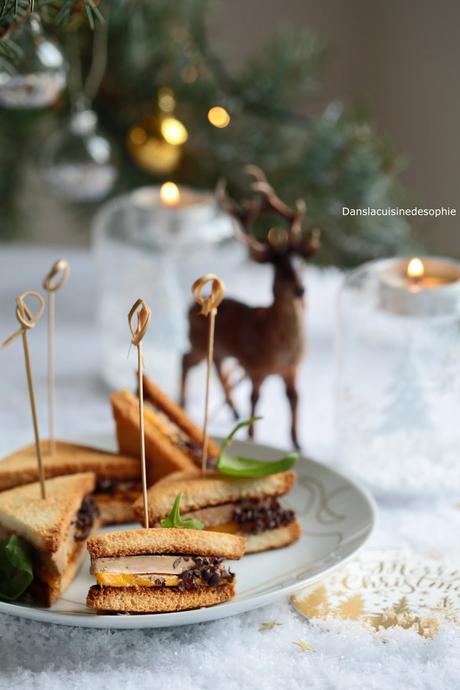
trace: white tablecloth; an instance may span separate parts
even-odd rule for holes
[[[423,639],[414,632],[394,629],[373,635],[355,623],[324,622],[309,624],[294,613],[286,600],[278,604],[224,621],[185,628],[147,631],[94,631],[39,624],[0,615],[0,688],[117,688],[224,688],[228,690],[247,688],[428,688],[456,689],[460,687],[460,631],[448,625],[432,640]],[[113,425],[107,398],[109,390],[100,377],[100,348],[94,323],[96,286],[94,267],[90,255],[82,250],[41,249],[3,244],[0,248],[0,340],[15,330],[14,299],[21,291],[37,288],[52,262],[64,253],[72,263],[72,282],[59,294],[57,360],[59,410],[57,420],[59,437],[72,439],[113,432]],[[335,459],[333,424],[333,353],[334,303],[341,276],[333,271],[308,270],[310,308],[308,323],[310,351],[301,374],[301,437],[304,448],[312,457],[333,464]],[[460,512],[451,496],[409,500],[387,496],[379,498],[379,523],[369,547],[408,547],[433,555],[459,555]],[[31,425],[19,342],[0,353],[0,449],[1,453],[32,440]],[[259,411],[265,417],[259,425],[258,440],[280,446],[288,446],[288,418],[282,385],[276,380],[267,382]],[[46,328],[43,322],[33,334],[32,349],[40,415],[46,430]],[[201,408],[198,386],[202,379],[198,372],[192,376],[192,414],[199,417]],[[261,298],[269,299],[269,272],[261,269],[256,289]],[[228,430],[229,419],[224,412],[215,421],[215,431]],[[234,293],[248,291],[249,283],[243,269]],[[260,623],[274,619],[282,624],[269,631],[259,632]],[[247,390],[243,385],[238,392],[240,406],[245,407]],[[293,643],[302,639],[313,647],[307,652]]]

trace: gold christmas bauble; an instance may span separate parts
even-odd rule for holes
[[[185,126],[175,115],[176,100],[173,91],[168,87],[162,87],[158,91],[155,105],[150,113],[128,131],[127,148],[133,158],[139,166],[156,175],[163,176],[173,172],[179,165],[183,146],[188,138],[188,132]]]
[[[167,175],[177,169],[182,155],[182,145],[185,141],[183,133],[180,129],[184,125],[174,118],[165,118],[174,122],[168,123],[170,136],[169,140],[164,136],[168,134],[168,129],[163,125],[164,119],[153,116],[147,116],[129,130],[127,138],[127,149],[137,164],[147,171],[159,176]],[[175,122],[178,124],[175,131]],[[177,140],[179,143],[170,143]],[[176,133],[176,139],[173,138]]]

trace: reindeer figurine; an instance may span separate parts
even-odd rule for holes
[[[259,262],[269,262],[274,266],[273,301],[269,307],[253,307],[233,299],[225,298],[219,308],[214,349],[214,364],[225,395],[225,400],[236,418],[240,417],[232,400],[230,379],[221,366],[226,358],[235,358],[252,383],[251,404],[251,416],[255,415],[261,387],[267,376],[278,375],[283,379],[291,412],[291,438],[295,447],[299,448],[297,429],[297,411],[298,395],[296,385],[297,372],[305,350],[304,301],[304,286],[293,264],[293,257],[309,258],[319,249],[319,230],[304,232],[302,224],[306,209],[303,202],[298,200],[293,211],[277,195],[260,168],[248,166],[245,171],[254,178],[251,188],[255,194],[240,207],[227,196],[224,182],[218,184],[216,195],[223,208],[238,221],[240,238],[249,245],[252,258]],[[189,335],[191,348],[182,358],[181,403],[185,407],[186,378],[189,370],[207,357],[208,322],[200,315],[198,304],[189,309]],[[253,223],[263,214],[278,215],[288,227],[273,227],[268,233],[266,241],[257,240],[252,233]],[[249,436],[253,437],[254,429],[249,427]]]

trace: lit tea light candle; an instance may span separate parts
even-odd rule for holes
[[[163,204],[167,206],[176,206],[180,204],[180,200],[181,196],[178,186],[173,182],[165,182],[160,189],[160,198]]]
[[[382,262],[382,269],[379,274],[379,299],[381,308],[403,316],[434,316],[448,313],[460,307],[460,264],[450,259],[431,257],[420,258],[416,257],[409,260],[405,259],[392,259]]]
[[[142,209],[152,209],[163,210],[170,217],[180,216],[188,214],[189,210],[194,213],[199,213],[203,209],[216,208],[216,202],[213,194],[183,186],[179,187],[175,182],[167,181],[160,186],[143,187],[133,192],[132,197],[135,207]]]
[[[178,242],[195,246],[200,242],[218,242],[233,234],[233,225],[228,216],[221,211],[213,193],[195,189],[166,180],[162,185],[149,186],[137,189],[127,196],[112,202],[112,211],[118,206],[125,208],[126,200],[129,199],[130,217],[123,221],[131,225],[131,240],[141,245],[155,246],[159,249],[164,249]],[[125,210],[119,212],[125,214]]]

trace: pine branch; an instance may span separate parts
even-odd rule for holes
[[[16,23],[20,23],[34,8],[34,0],[3,0],[0,9],[0,43],[7,38],[8,31],[13,28]]]
[[[34,0],[2,0],[0,8],[0,20],[5,21],[11,24],[13,20],[24,15],[24,14],[33,10],[34,6]]]
[[[289,107],[303,91],[310,90],[314,84],[319,65],[324,55],[311,34],[300,34],[294,42],[291,35],[279,34],[262,48],[260,57],[253,58],[240,76],[236,77],[230,74],[224,63],[212,48],[208,39],[206,24],[206,13],[199,8],[207,4],[207,0],[201,0],[192,15],[190,30],[193,39],[222,95],[220,100],[236,101],[239,107],[252,111],[254,114],[302,126],[308,123],[309,119],[305,114],[292,111]]]
[[[205,24],[212,0],[102,0],[110,12],[105,27],[108,32],[108,67],[94,103],[102,126],[123,146],[127,130],[148,115],[153,115],[157,88],[168,85],[176,95],[176,115],[188,129],[189,137],[183,148],[180,166],[173,172],[176,181],[211,190],[220,176],[227,178],[232,196],[243,195],[245,182],[242,169],[248,162],[261,166],[281,196],[290,204],[300,197],[307,201],[309,221],[323,230],[323,248],[318,261],[349,266],[366,259],[390,253],[402,248],[409,239],[409,227],[403,217],[343,217],[342,206],[394,206],[402,197],[396,178],[400,165],[387,143],[370,124],[366,113],[333,104],[319,117],[311,117],[302,111],[302,97],[316,88],[325,52],[311,34],[294,31],[271,40],[239,71],[231,72],[213,45]],[[58,41],[67,36],[79,45],[85,74],[91,62],[94,36],[90,25],[102,20],[97,0],[36,0],[36,7]],[[19,171],[30,156],[27,146],[18,147],[18,139],[12,136],[2,139],[0,173],[5,181],[2,192],[6,207],[14,208],[15,186],[20,176],[7,176],[12,162]],[[152,177],[138,169],[123,148],[120,185],[124,190],[152,182]],[[211,127],[207,115],[210,107],[221,103],[230,112],[231,124],[223,130]],[[19,58],[11,35],[0,40],[0,69]],[[93,95],[104,68],[99,60],[98,74],[93,73],[89,89]],[[18,0],[18,11],[29,12],[30,0]],[[14,12],[14,0],[0,0],[1,6]],[[183,76],[186,69],[193,69],[194,77],[190,82]],[[27,129],[18,128],[16,134],[21,143]],[[35,134],[36,122],[31,118],[30,135]],[[267,226],[257,229],[262,234],[267,232]]]

